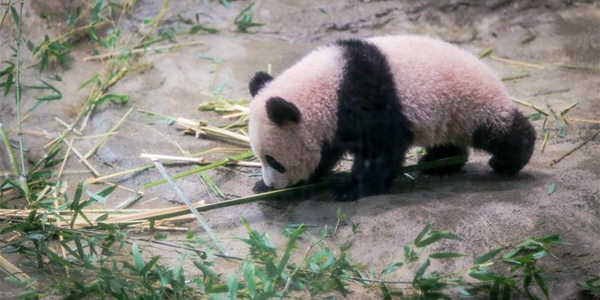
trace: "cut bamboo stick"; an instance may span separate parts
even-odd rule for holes
[[[558,158],[551,161],[549,165],[550,166],[552,166],[558,163],[573,153],[581,148],[592,140],[597,136],[600,134],[600,130],[598,131],[597,131],[589,137],[584,141],[566,153],[562,156]]]
[[[540,69],[545,69],[544,65],[529,63],[520,61],[512,60],[500,57],[494,55],[490,55],[490,58],[494,60],[508,64],[516,65],[520,66],[525,67]]]

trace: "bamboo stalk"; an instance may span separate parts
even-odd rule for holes
[[[24,272],[9,261],[6,259],[0,254],[0,270],[1,270],[6,274],[11,277],[13,277],[18,280],[22,282],[26,282],[30,281],[31,278]],[[35,290],[37,290],[37,283],[35,282],[31,282],[30,287]]]
[[[595,71],[600,71],[600,68],[596,67],[583,66],[564,64],[557,65],[563,68],[572,69],[579,69]]]
[[[583,123],[600,124],[600,120],[594,120],[584,119],[572,118],[568,118],[569,121],[579,122]]]
[[[146,170],[154,167],[154,165],[147,165],[140,167],[122,171],[104,176],[94,178],[90,178],[86,181],[89,183],[96,183],[104,181],[113,178],[129,174]],[[236,161],[231,161],[225,165],[236,165],[244,167],[261,167],[261,164],[256,162]],[[211,164],[215,162],[203,162],[203,164]],[[170,163],[173,161],[168,161],[164,163]]]
[[[172,179],[176,179],[194,174],[203,171],[211,169],[218,167],[223,166],[232,162],[232,161],[236,161],[245,159],[255,156],[251,151],[248,152],[231,157],[225,158],[218,161],[202,167],[184,172],[172,176]],[[142,185],[146,189],[166,182],[166,178],[160,180],[155,181]]]
[[[89,162],[75,147],[72,147],[72,150],[75,155],[79,158],[84,165],[90,169],[95,176],[99,178],[100,174]],[[61,139],[62,142],[66,144],[67,142],[63,139]]]
[[[134,49],[117,51],[107,53],[93,56],[87,56],[83,58],[83,61],[97,60],[102,59],[108,58],[114,56],[126,54],[137,54],[149,51],[153,51],[169,49],[177,47],[181,47],[198,45],[204,43],[203,41],[194,41],[190,42],[182,43],[177,44],[163,45],[151,47]]]
[[[185,127],[189,130],[196,132],[197,138],[200,133],[209,132],[219,135],[235,139],[236,140],[248,143],[250,142],[249,137],[239,134],[223,129],[216,127],[208,125],[203,125],[199,122],[180,117],[176,119],[177,123]]]
[[[55,117],[55,120],[69,130],[70,130],[77,134],[78,135],[82,136],[83,134],[78,130],[74,128],[59,118],[57,117]]]
[[[480,59],[484,58],[489,55],[493,52],[493,48],[491,47],[487,47],[476,56]]]
[[[14,175],[19,174],[18,164],[11,146],[9,138],[5,130],[5,128],[2,122],[2,118],[0,115],[0,132],[2,136],[3,141],[10,160]]]
[[[142,158],[157,159],[166,159],[172,161],[182,161],[200,163],[204,163],[204,159],[203,157],[197,158],[191,157],[171,156],[168,155],[152,154],[143,153],[139,156]]]
[[[560,116],[563,116],[570,111],[570,110],[579,105],[579,102],[575,102],[563,108],[560,113]]]
[[[540,149],[540,153],[543,153],[544,150],[548,140],[549,136],[549,131],[546,131],[544,134],[544,139]]]
[[[87,159],[88,158],[94,154],[97,150],[110,136],[111,135],[105,135],[105,136],[101,138],[101,140],[88,151],[84,157]],[[122,124],[129,115],[134,109],[133,105],[123,116],[108,132],[109,133],[115,132]]]
[[[548,113],[545,112],[540,108],[532,104],[522,100],[520,100],[514,97],[509,97],[512,101],[521,105],[526,106],[532,108],[538,112],[546,116],[548,116]]]
[[[524,71],[513,75],[509,75],[502,77],[501,81],[508,81],[512,80],[519,79],[531,76],[531,73],[527,71]]]
[[[69,156],[72,149],[73,141],[73,139],[72,138],[68,144],[67,152],[66,153],[62,163],[61,164],[57,177],[60,179]]]
[[[119,133],[118,131],[114,131],[116,132],[103,133],[105,134],[92,135],[77,137],[79,139],[89,139],[102,138],[102,137],[115,135]]]
[[[600,134],[600,130],[598,131],[597,131],[589,137],[584,141],[566,153],[562,156],[557,159],[552,160],[549,165],[550,166],[552,166],[558,163],[573,153],[581,148]]]
[[[204,229],[214,242],[215,244],[222,254],[227,254],[227,252],[223,246],[222,246],[213,230],[201,214],[197,211],[192,203],[177,184],[173,180],[168,174],[166,170],[162,164],[158,160],[154,159],[152,161],[155,165],[157,170],[161,173],[165,180],[167,180],[169,184],[176,193],[180,199],[184,202],[189,211],[193,214]]]
[[[512,60],[500,57],[494,55],[490,55],[490,58],[494,60],[508,64],[517,65],[525,67],[540,69],[545,69],[544,65],[529,63],[520,61]]]
[[[143,197],[144,193],[141,191],[137,191],[137,192],[128,198],[121,202],[117,204],[114,208],[116,210],[126,209],[127,208],[132,205],[136,202]]]

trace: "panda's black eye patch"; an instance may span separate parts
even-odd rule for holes
[[[285,173],[285,167],[272,157],[273,156],[266,155],[266,160],[267,162],[272,168],[281,173]]]

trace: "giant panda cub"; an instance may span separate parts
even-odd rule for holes
[[[259,72],[250,80],[249,87],[253,99],[250,105],[249,132],[251,147],[261,162],[263,181],[267,187],[280,189],[327,175],[346,152],[353,154],[354,159],[349,180],[334,193],[341,201],[387,192],[403,161],[407,151],[412,145],[426,147],[426,154],[420,161],[425,162],[468,153],[468,147],[484,150],[492,155],[489,164],[496,173],[510,175],[518,172],[527,164],[532,154],[536,135],[533,127],[509,99],[507,92],[501,82],[487,66],[471,54],[451,44],[428,37],[405,35],[341,40],[317,49],[275,78],[264,72]],[[454,165],[427,171],[433,174],[447,174],[459,171],[463,165]]]

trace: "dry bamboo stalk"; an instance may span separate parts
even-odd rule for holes
[[[14,124],[7,129],[7,133],[8,132],[14,131],[17,128],[18,124],[19,123],[16,123]],[[30,113],[27,113],[23,118],[22,116],[21,123],[22,123],[30,117]]]
[[[148,165],[144,166],[115,173],[100,177],[87,179],[87,182],[92,184],[101,182],[105,182],[108,179],[125,175],[137,172],[146,170],[151,168],[155,165]],[[237,161],[232,161],[226,165],[236,165],[248,167],[261,167],[260,163],[253,162]],[[215,162],[208,162],[206,161],[202,164],[210,164]],[[164,162],[167,163],[169,162]]]
[[[50,188],[50,185],[46,185],[48,186],[45,186],[43,190],[39,193],[37,199],[36,197],[36,202],[40,201],[47,193]]]
[[[140,190],[134,194],[123,201],[122,201],[116,205],[114,209],[117,210],[124,209],[132,205],[136,202],[143,197],[144,193]]]
[[[61,164],[57,177],[60,179],[67,161],[71,151],[73,143],[73,139],[72,138],[68,144],[68,146],[67,151],[62,163]]]
[[[55,120],[62,125],[67,129],[72,131],[76,134],[80,136],[84,135],[80,132],[80,131],[69,125],[65,122],[59,118],[57,117],[55,117]]]
[[[583,66],[573,65],[563,64],[559,64],[558,66],[563,68],[572,69],[579,69],[596,71],[600,71],[600,68],[596,67]]]
[[[26,282],[30,280],[30,276],[29,276],[16,266],[6,259],[0,254],[0,270],[1,270],[6,274],[11,277],[13,277],[19,280],[19,281]],[[30,287],[37,291],[37,282],[32,282]]]
[[[526,106],[532,108],[538,112],[546,116],[548,116],[548,113],[545,112],[540,108],[528,102],[518,99],[514,97],[509,97],[512,101],[521,105]]]
[[[544,150],[548,139],[549,137],[549,131],[546,131],[544,135],[544,139],[540,149],[540,153],[543,153]]]
[[[22,130],[23,135],[24,134],[27,134],[32,136],[41,137],[47,137],[47,134],[42,131],[24,130]]]
[[[95,153],[110,136],[111,135],[106,135],[84,155],[86,159],[88,158]],[[133,105],[123,116],[108,132],[109,133],[115,132],[121,125],[129,115],[134,109]]]
[[[236,104],[233,105],[234,109],[239,110],[241,112],[249,113],[249,107],[244,106]]]
[[[570,155],[585,145],[592,140],[597,136],[600,134],[600,130],[598,131],[597,131],[589,137],[584,141],[575,147],[559,158],[557,159],[552,160],[549,165],[550,166],[552,166],[558,163],[568,156]]]
[[[127,225],[128,228],[135,229],[147,230],[154,229],[152,230],[171,231],[176,231],[187,232],[191,229],[189,228],[184,227],[164,226],[154,226],[138,224],[133,224],[135,225]]]
[[[86,181],[89,183],[96,183],[107,180],[108,179],[124,175],[136,172],[145,170],[153,167],[153,165],[148,165],[146,166],[140,167],[123,171],[108,175],[100,177],[95,178],[91,178]]]
[[[600,124],[600,120],[594,120],[584,119],[572,118],[568,118],[569,121],[579,122],[583,123]]]
[[[92,56],[87,56],[83,58],[83,61],[97,60],[107,58],[118,55],[122,55],[124,51],[128,54],[137,54],[149,51],[163,50],[178,47],[192,46],[204,43],[203,41],[193,41],[191,42],[181,43],[177,44],[163,45],[152,47],[127,50],[116,51],[108,53]]]
[[[239,134],[226,130],[217,127],[206,125],[208,126],[202,126],[202,129],[206,131],[211,132],[229,137],[233,138],[239,141],[244,141],[242,142],[250,143],[249,137]]]
[[[517,65],[525,67],[540,69],[545,69],[544,65],[529,63],[520,61],[512,60],[500,57],[494,55],[490,55],[490,58],[494,60],[509,64]]]
[[[573,108],[579,105],[579,102],[575,102],[571,104],[562,108],[560,112],[560,116],[564,116],[567,113]]]
[[[89,162],[75,147],[72,147],[72,150],[74,154],[78,157],[85,166],[89,168],[96,177],[99,177],[100,175],[100,174]],[[63,143],[67,143],[63,138],[62,141]]]
[[[140,156],[141,158],[158,159],[164,159],[174,161],[183,161],[200,163],[204,163],[204,159],[203,157],[197,158],[191,157],[171,156],[167,155],[153,154],[142,153]]]
[[[176,119],[177,123],[185,127],[189,130],[195,131],[197,136],[205,131],[232,138],[236,140],[244,142],[249,143],[249,138],[246,136],[232,132],[227,130],[212,126],[207,125],[203,125],[199,122],[180,117]]]
[[[153,217],[160,216],[166,213],[172,213],[176,212],[189,211],[189,208],[185,205],[182,206],[165,208],[166,209],[159,209],[142,213],[124,216],[106,219],[101,223],[111,224],[115,224],[123,222],[141,220],[148,219]],[[197,208],[206,205],[205,201],[202,200],[193,204],[193,207]]]
[[[233,113],[225,115],[222,116],[223,119],[229,119],[238,117],[243,116],[249,114],[246,112],[235,112],[237,113]]]
[[[115,135],[119,133],[118,131],[114,131],[116,132],[111,132],[102,134],[94,135],[90,135],[86,136],[78,137],[78,139],[89,139],[102,138],[102,137]]]
[[[493,48],[492,47],[488,47],[483,50],[477,55],[477,58],[481,59],[486,57],[492,53],[493,52]]]

